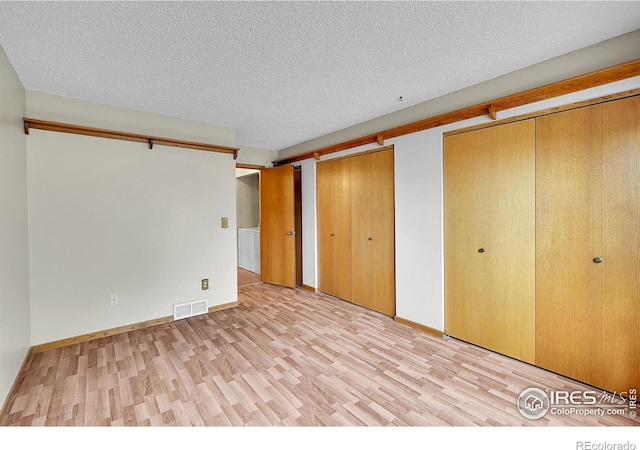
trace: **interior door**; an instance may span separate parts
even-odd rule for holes
[[[282,166],[277,168],[262,169],[260,176],[260,228],[261,274],[262,282],[295,288],[296,278],[295,209],[294,166]]]

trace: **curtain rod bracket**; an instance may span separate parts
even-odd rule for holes
[[[152,150],[153,148],[154,141],[153,139],[149,139],[148,141],[149,149]]]

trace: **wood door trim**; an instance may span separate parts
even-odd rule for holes
[[[240,149],[235,147],[230,147],[218,145],[165,138],[97,128],[56,122],[45,121],[37,119],[27,118],[23,118],[24,128],[25,134],[30,135],[30,129],[39,129],[41,130],[88,136],[112,139],[135,142],[146,143],[151,150],[155,144],[159,145],[222,153],[232,154],[235,160]]]
[[[468,119],[490,114],[490,107],[496,112],[572,93],[640,75],[640,59],[634,60],[566,79],[496,99],[399,126],[344,142],[314,150],[289,158],[273,161],[274,166],[286,164],[311,158],[316,154],[320,156],[369,144],[374,144],[384,140],[434,128]]]
[[[394,150],[394,145],[391,145],[380,148],[368,150],[348,155],[346,155],[321,161],[317,161],[315,165],[322,164],[351,158],[358,157],[381,152],[385,151]]]

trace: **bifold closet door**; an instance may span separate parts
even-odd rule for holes
[[[445,137],[444,142],[445,246],[445,334],[452,336],[518,359],[533,363],[535,356],[535,124],[533,119]]]
[[[604,180],[602,174],[602,104],[537,118],[536,164],[537,168],[536,212],[537,216],[536,247],[536,365],[596,386],[602,386],[601,367],[604,363],[602,344],[602,288],[603,266],[597,258],[602,258],[602,188]]]
[[[537,203],[538,225],[537,274],[537,346],[536,363],[540,366],[607,390],[624,393],[640,385],[640,221],[640,98],[634,97],[538,118],[537,123],[538,198]]]
[[[355,303],[391,316],[395,316],[395,209],[394,186],[394,150],[385,150],[351,158],[351,207],[352,293],[351,300]]]
[[[319,288],[322,292],[345,299],[351,299],[351,181],[350,158],[317,164],[318,237],[319,253]]]
[[[600,361],[595,361],[603,371],[603,388],[620,393],[628,393],[630,388],[640,388],[640,96],[603,104],[603,146],[602,247],[602,331],[603,347]]]

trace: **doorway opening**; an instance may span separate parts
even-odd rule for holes
[[[302,229],[302,166],[289,167],[284,177],[277,173],[279,168],[269,169],[261,167],[238,164],[236,168],[236,207],[238,234],[238,287],[263,282],[285,285],[290,287],[303,286]],[[283,275],[278,274],[274,280],[273,274],[274,266],[285,271]],[[266,266],[266,280],[261,269]],[[291,218],[285,221],[281,217]]]
[[[261,283],[260,272],[260,220],[259,197],[259,180],[260,170],[256,168],[240,167],[236,166],[236,207],[238,274],[238,287]]]

